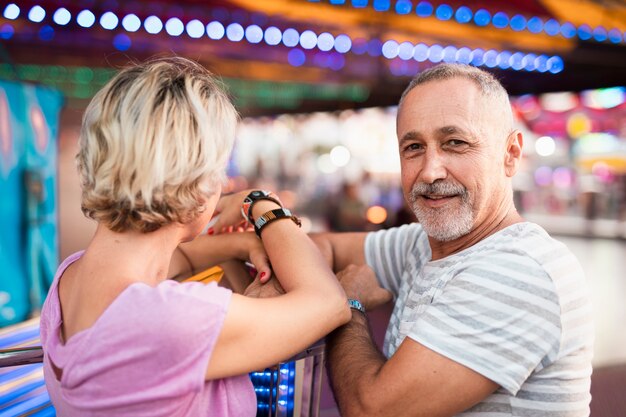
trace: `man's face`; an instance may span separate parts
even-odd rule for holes
[[[428,235],[438,241],[451,241],[467,234],[496,211],[507,186],[504,164],[506,145],[505,113],[491,100],[484,98],[473,82],[462,78],[428,82],[415,88],[409,92],[399,110],[397,126],[403,190],[405,197]]]

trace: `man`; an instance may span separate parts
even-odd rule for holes
[[[515,129],[507,92],[490,74],[470,66],[442,64],[419,74],[409,85],[400,101],[397,124],[403,193],[420,222],[374,233],[319,234],[313,238],[334,268],[349,298],[358,300],[368,309],[386,302],[391,292],[396,302],[387,331],[383,355],[376,347],[369,332],[366,314],[354,309],[350,322],[327,337],[328,371],[342,416],[588,416],[593,332],[590,306],[585,293],[585,280],[580,265],[565,246],[551,238],[540,226],[524,221],[514,207],[511,180],[521,164],[523,136]]]

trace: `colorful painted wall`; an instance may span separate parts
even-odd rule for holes
[[[55,90],[39,86],[14,82],[0,81],[0,327],[23,320],[40,308],[58,263],[57,200],[57,138],[59,113],[63,104],[63,97]]]

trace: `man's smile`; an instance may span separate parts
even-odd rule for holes
[[[449,195],[429,194],[422,194],[420,196],[423,204],[430,208],[435,208],[443,206],[450,202],[459,196],[458,194]]]

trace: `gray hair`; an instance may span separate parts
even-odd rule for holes
[[[513,118],[508,93],[499,81],[490,73],[475,67],[463,64],[456,64],[442,63],[417,74],[411,81],[402,94],[399,103],[399,107],[401,107],[407,94],[417,86],[430,82],[447,80],[457,78],[464,78],[470,80],[477,86],[484,97],[492,99],[498,104],[503,107],[506,117],[510,119],[510,125],[512,128]]]

